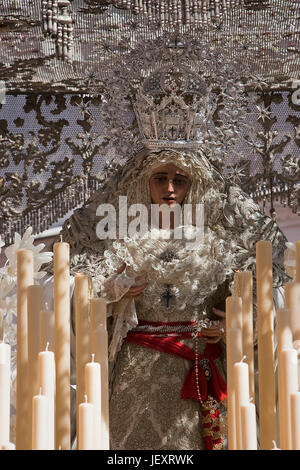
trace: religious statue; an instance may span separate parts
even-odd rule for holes
[[[273,245],[274,277],[274,298],[276,307],[282,305],[282,285],[287,280],[283,267],[283,256],[286,240],[273,219],[262,214],[259,208],[240,187],[230,185],[199,148],[190,150],[169,145],[169,148],[143,149],[125,163],[109,167],[101,189],[96,193],[63,224],[62,237],[71,247],[71,273],[82,272],[91,276],[94,295],[106,298],[108,302],[110,385],[110,449],[149,449],[155,450],[226,449],[226,370],[225,335],[225,298],[231,294],[233,275],[236,270],[252,270],[255,279],[255,243],[260,240],[270,240]],[[166,226],[161,217],[151,216],[151,207],[156,206],[192,208],[187,221],[181,219],[177,224],[174,213]],[[139,226],[148,223],[145,231],[134,230],[130,222],[138,213]],[[106,218],[107,238],[103,234],[103,215],[110,208],[114,208],[113,216]],[[203,232],[197,221],[197,207],[203,207]],[[200,229],[202,236],[195,245],[193,241]],[[124,219],[124,210],[128,210],[128,221]],[[182,236],[176,236],[180,227]]]

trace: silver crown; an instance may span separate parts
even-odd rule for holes
[[[210,88],[200,76],[189,69],[176,66],[171,68],[158,69],[146,79],[138,90],[133,105],[138,124],[142,137],[142,143],[146,148],[154,149],[168,147],[180,148],[184,147],[195,148],[202,144],[206,133],[211,113],[210,98]]]

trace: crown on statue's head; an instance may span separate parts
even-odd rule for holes
[[[157,149],[166,147],[181,148],[197,148],[204,140],[212,109],[209,105],[210,89],[202,78],[185,67],[172,67],[154,71],[142,84],[135,95],[134,109],[142,137],[142,142],[145,147],[152,149]]]

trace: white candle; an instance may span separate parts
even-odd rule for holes
[[[290,311],[290,320],[293,337],[293,340],[300,340],[300,282],[290,282],[285,284],[284,288],[285,292],[285,305]]]
[[[16,388],[17,392],[16,405],[16,446],[17,450],[30,450],[30,431],[29,400],[28,354],[28,326],[27,291],[27,287],[34,284],[33,273],[33,250],[22,249],[17,251],[17,381]]]
[[[291,330],[290,310],[285,308],[283,309],[278,309],[276,313],[276,326],[277,348],[277,353],[279,357],[279,351],[285,348],[293,348],[292,328]],[[282,446],[284,445],[285,435],[286,434],[285,427],[285,419],[284,411],[283,394],[279,392],[278,397],[279,423],[279,430],[280,442]],[[282,368],[278,366],[278,387],[280,388],[285,385],[281,385],[284,380],[282,376]]]
[[[242,451],[242,439],[241,416],[241,407],[249,403],[249,369],[247,364],[241,361],[234,364],[235,402],[236,427],[237,431],[237,449]]]
[[[292,450],[291,423],[291,395],[298,391],[298,382],[297,359],[297,351],[294,349],[286,349],[279,350],[278,357],[278,369],[281,379],[279,383],[279,409],[280,423],[283,423],[284,429],[281,429],[280,436],[283,442],[280,442],[280,448],[287,450]]]
[[[85,396],[85,403],[79,404],[79,425],[78,448],[80,450],[92,450],[95,448],[94,433],[94,408],[93,404],[87,402],[87,396]]]
[[[256,411],[256,406],[252,403],[248,403],[241,406],[241,434],[242,450],[257,450],[257,434]]]
[[[232,328],[237,328],[242,330],[243,324],[243,313],[242,298],[238,296],[234,295],[235,296],[230,296],[226,298],[226,330],[228,330]]]
[[[102,431],[101,442],[101,450],[109,450],[109,389],[108,366],[108,339],[106,327],[106,300],[98,298],[100,299],[91,299],[91,326],[91,346],[91,353],[95,353],[95,361],[99,363],[101,368],[101,427]]]
[[[300,282],[290,282],[285,284],[284,288],[285,290],[285,306],[289,309],[290,313],[290,323],[293,341],[300,341]],[[298,364],[298,379],[300,376],[300,361]]]
[[[56,374],[56,448],[61,446],[63,450],[69,450],[71,446],[71,420],[70,416],[71,408],[70,385],[70,282],[69,259],[69,243],[58,242],[54,244],[54,302],[55,324],[55,352]]]
[[[85,387],[85,366],[89,359],[89,342],[90,338],[89,323],[89,298],[90,280],[88,276],[78,272],[75,276],[74,298],[75,316],[75,327],[76,349],[76,408],[78,413],[79,404],[84,401]],[[78,420],[77,422],[77,435],[78,433]]]
[[[259,401],[260,437],[260,450],[267,450],[271,448],[273,440],[276,440],[276,409],[275,382],[274,339],[273,299],[272,250],[272,243],[268,241],[259,241],[256,245],[256,282],[257,304],[257,335],[258,341]]]
[[[47,397],[40,392],[40,394],[33,397],[32,410],[32,450],[48,450],[49,441],[48,430],[48,411],[49,409]]]
[[[293,344],[293,340],[291,324],[291,319],[290,310],[286,308],[278,309],[276,313],[276,329],[277,345],[277,349],[280,350],[284,348],[292,348]]]
[[[5,445],[9,442],[10,436],[10,365],[11,349],[9,344],[4,343],[0,343],[0,445]]]
[[[27,290],[28,325],[28,367],[29,389],[29,415],[31,420],[32,416],[32,412],[31,408],[32,404],[32,398],[39,393],[38,374],[38,354],[40,350],[40,344],[38,332],[39,332],[39,327],[40,311],[44,309],[44,291],[42,285],[30,285]],[[31,421],[30,423],[30,429],[32,429]]]
[[[291,394],[291,404],[290,402],[291,410],[291,424],[292,444],[292,450],[300,450],[300,392],[296,392]]]
[[[106,299],[102,298],[92,298],[90,302],[91,303],[90,322],[90,330],[91,334],[100,324],[104,329],[107,329],[107,303]],[[92,343],[91,345],[91,350],[92,348]]]
[[[88,402],[94,404],[94,420],[95,428],[94,432],[95,444],[95,449],[100,451],[101,447],[101,439],[102,435],[101,422],[101,371],[99,363],[94,362],[94,354],[92,354],[92,362],[87,363],[85,367],[85,386]]]
[[[43,351],[49,342],[48,350],[54,352],[55,352],[55,319],[53,310],[42,310],[40,313],[40,335],[39,333],[40,340],[40,344],[39,351]]]
[[[234,283],[235,295],[241,297],[242,301],[242,319],[243,353],[246,357],[245,361],[248,365],[249,369],[249,386],[250,396],[255,403],[255,391],[254,368],[254,345],[253,322],[253,276],[251,271],[235,272],[234,279]]]
[[[300,240],[299,240],[295,242],[296,248],[296,282],[300,283]]]
[[[49,436],[48,449],[51,450],[55,450],[55,383],[55,359],[53,351],[48,351],[48,343],[45,350],[47,351],[43,351],[38,354],[38,377],[39,387],[43,390],[43,394],[47,397],[48,401],[48,438]]]
[[[229,450],[233,450],[237,449],[237,432],[236,427],[235,404],[235,391],[234,368],[234,364],[242,359],[242,332],[240,328],[231,328],[230,330],[226,329],[226,345],[227,367],[227,385],[228,397],[227,401],[228,411],[228,444]]]

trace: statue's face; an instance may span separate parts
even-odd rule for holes
[[[170,206],[182,203],[190,186],[190,179],[184,171],[173,163],[168,163],[156,168],[151,175],[149,181],[151,199],[153,204],[166,204]]]

